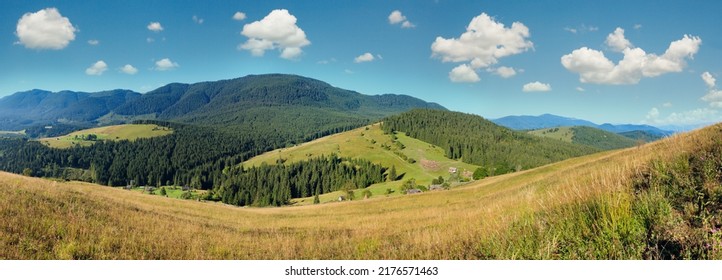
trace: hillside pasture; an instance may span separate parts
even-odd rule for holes
[[[141,138],[147,138],[163,136],[172,133],[172,129],[152,124],[126,124],[124,125],[117,125],[94,128],[77,131],[63,136],[38,139],[38,141],[47,146],[54,148],[69,148],[75,146],[88,146],[93,144],[97,141],[111,141],[128,140],[132,141]],[[95,140],[88,139],[92,136]]]
[[[473,172],[478,166],[446,158],[443,149],[419,140],[409,137],[404,133],[396,133],[394,136],[385,133],[380,129],[380,124],[373,124],[353,130],[325,137],[306,143],[287,148],[271,151],[250,159],[242,164],[246,166],[258,166],[263,163],[274,164],[278,162],[291,163],[306,160],[323,155],[337,154],[338,156],[365,159],[388,168],[395,167],[397,172],[397,180],[389,181],[372,185],[367,188],[373,194],[371,198],[387,196],[388,189],[392,191],[388,196],[394,196],[402,194],[400,188],[403,181],[413,178],[418,185],[428,186],[432,181],[440,176],[446,179],[450,178],[449,168],[453,167],[461,172],[466,171]],[[322,202],[337,201],[342,192],[333,192],[318,196]],[[294,205],[302,205],[313,202],[313,197],[294,199]],[[357,190],[357,196],[364,190]]]

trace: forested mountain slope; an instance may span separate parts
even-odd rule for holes
[[[447,157],[478,165],[494,170],[497,174],[506,172],[516,169],[527,169],[573,157],[594,153],[600,150],[591,147],[573,144],[553,139],[538,137],[499,126],[479,116],[455,112],[424,109],[416,109],[405,113],[385,118],[382,127],[388,133],[395,131],[405,132],[411,137],[419,139],[441,147],[445,149]]]
[[[574,126],[572,127],[562,127],[533,130],[528,132],[533,135],[555,139],[570,143],[589,146],[597,148],[601,150],[607,150],[631,147],[642,142],[638,142],[634,139],[629,138],[621,135],[595,128],[584,126]]]
[[[17,93],[0,99],[0,130],[19,130],[38,124],[45,125],[59,123],[90,127],[99,124],[115,124],[138,120],[155,119],[236,130],[245,129],[260,133],[279,134],[291,142],[303,142],[336,132],[358,127],[387,116],[414,108],[425,108],[444,109],[442,106],[405,95],[386,94],[373,96],[334,87],[322,81],[294,75],[276,74],[252,75],[234,79],[190,84],[172,83],[144,94],[121,90],[95,93],[79,93],[66,91],[55,93],[37,90]]]

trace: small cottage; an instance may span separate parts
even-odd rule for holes
[[[429,191],[435,191],[442,190],[444,189],[442,185],[440,184],[433,184],[429,186]]]
[[[449,173],[453,173],[452,174],[457,172],[457,168],[455,167],[449,167]]]
[[[423,192],[419,189],[413,188],[415,189],[410,189],[406,191],[406,194],[416,194],[421,193]]]

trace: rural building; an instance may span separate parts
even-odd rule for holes
[[[419,189],[417,189],[413,188],[415,189],[410,189],[406,191],[406,194],[416,194],[421,193],[423,192]]]
[[[345,196],[339,196],[338,199],[338,201],[342,201],[346,200]]]
[[[455,173],[457,172],[457,168],[455,167],[449,167],[449,173]]]
[[[429,191],[433,191],[442,190],[444,189],[442,185],[440,184],[433,184],[429,186]]]

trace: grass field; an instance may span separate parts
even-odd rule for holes
[[[268,208],[240,208],[214,203],[180,200],[83,183],[61,183],[0,172],[0,259],[489,259],[617,259],[666,258],[664,254],[653,254],[658,249],[663,253],[686,244],[702,244],[705,254],[680,253],[679,258],[722,258],[722,239],[713,221],[719,221],[717,197],[710,194],[722,193],[718,184],[705,185],[700,191],[709,190],[712,209],[696,232],[686,220],[685,209],[696,210],[693,198],[689,207],[664,197],[666,185],[674,186],[660,170],[673,167],[677,178],[684,178],[685,160],[697,158],[705,148],[721,147],[722,125],[687,134],[671,137],[639,147],[600,153],[572,159],[529,170],[483,179],[452,190],[386,198],[294,207]],[[720,174],[722,154],[710,159],[711,174]],[[639,182],[660,182],[661,190]]]
[[[76,145],[83,146],[93,145],[95,141],[86,140],[88,135],[96,135],[97,141],[106,140],[112,141],[123,140],[134,140],[140,138],[146,138],[162,136],[172,133],[172,129],[150,124],[127,124],[125,125],[119,125],[100,127],[77,131],[64,136],[48,138],[44,138],[37,140],[46,145],[55,148],[69,148]]]
[[[396,134],[397,141],[405,146],[403,150],[393,143],[391,135],[384,134],[380,127],[380,123],[325,137],[292,147],[268,152],[244,162],[244,166],[257,166],[262,163],[275,164],[279,158],[291,163],[334,153],[342,157],[360,158],[365,159],[388,168],[395,166],[400,179],[396,181],[376,184],[366,188],[372,192],[372,198],[385,197],[388,188],[394,191],[390,196],[401,195],[399,189],[404,180],[415,178],[418,185],[429,185],[432,180],[441,176],[446,179],[450,176],[449,167],[455,167],[461,172],[466,171],[473,172],[477,166],[446,158],[443,149],[419,140],[407,136],[403,133]],[[319,196],[322,203],[336,200],[342,192],[333,192]],[[292,200],[297,206],[312,203],[313,197]],[[416,160],[413,164],[396,153],[402,153],[408,158]],[[390,149],[384,149],[381,145],[386,145]]]
[[[574,136],[574,132],[572,131],[571,127],[559,127],[557,128],[549,128],[534,130],[529,131],[528,133],[533,135],[545,137],[560,140],[565,142],[572,143],[572,137]]]

